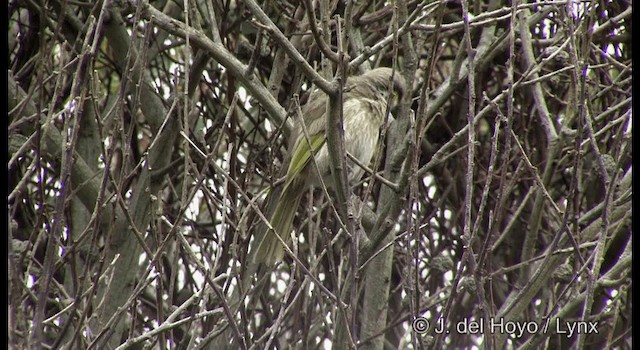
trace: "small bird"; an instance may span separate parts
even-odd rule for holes
[[[307,138],[301,125],[297,125],[291,134],[292,146],[285,180],[281,191],[272,193],[278,198],[269,220],[274,232],[263,225],[264,234],[254,255],[254,262],[261,262],[269,266],[281,261],[284,255],[284,249],[275,232],[289,245],[293,220],[303,194],[310,187],[321,187],[322,181],[329,188],[333,188],[333,179],[331,175],[329,153],[326,141],[326,130],[327,124],[326,108],[328,97],[321,90],[316,90],[311,95],[302,112]],[[383,67],[371,70],[361,75],[349,77],[346,82],[343,97],[343,110],[344,144],[347,152],[364,164],[369,164],[377,147],[380,128],[384,122],[389,95],[396,92],[402,95],[404,88],[404,82],[398,71],[394,73],[390,68]],[[365,171],[349,159],[347,165],[349,182],[358,181]],[[312,155],[315,159],[316,167],[311,160]]]

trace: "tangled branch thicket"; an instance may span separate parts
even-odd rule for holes
[[[631,182],[632,54],[630,1],[381,1],[167,1],[41,2],[14,0],[8,3],[8,143],[8,283],[9,346],[16,348],[91,349],[324,348],[407,349],[474,348],[631,349]],[[273,268],[251,263],[252,245],[264,210],[266,193],[278,187],[292,126],[299,122],[300,109],[313,89],[331,90],[337,70],[356,75],[378,66],[394,67],[409,86],[393,111],[394,121],[382,131],[384,140],[364,180],[351,186],[355,196],[339,204],[331,192],[309,190],[296,212],[294,254]]]

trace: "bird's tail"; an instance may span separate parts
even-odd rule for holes
[[[273,231],[267,227],[254,255],[254,262],[260,262],[270,266],[282,260],[284,256],[284,249],[280,240],[277,235],[289,246],[291,241],[290,235],[293,224],[293,220],[303,194],[303,189],[296,185],[288,186],[283,191],[270,218],[270,223],[273,228]]]

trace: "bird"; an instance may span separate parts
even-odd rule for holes
[[[331,174],[329,152],[326,140],[327,117],[326,112],[328,96],[320,90],[315,90],[310,95],[309,99],[302,109],[302,119],[304,126],[300,122],[295,126],[290,137],[293,142],[289,153],[287,170],[281,190],[272,192],[276,198],[275,207],[271,212],[269,220],[272,230],[266,225],[261,225],[263,233],[253,257],[255,263],[263,263],[270,267],[284,258],[284,248],[276,233],[289,246],[294,217],[306,189],[321,187],[323,182],[328,189],[335,187]],[[363,164],[369,164],[378,146],[380,129],[384,122],[390,94],[401,95],[404,90],[404,81],[399,72],[387,67],[380,67],[368,71],[360,75],[348,77],[344,87],[343,98],[343,114],[344,142],[345,150]],[[360,179],[364,173],[364,169],[348,159],[347,164],[348,180],[352,183]]]

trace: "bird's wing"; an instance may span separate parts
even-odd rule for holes
[[[311,158],[312,154],[316,154],[321,147],[325,144],[326,136],[323,132],[309,136],[308,143],[305,137],[302,137],[297,143],[289,165],[286,177],[287,177],[284,188],[285,189],[289,186],[294,179],[298,178],[298,176],[309,162]]]

